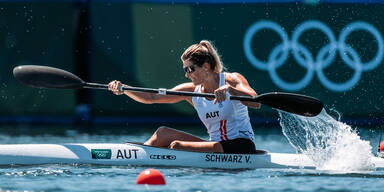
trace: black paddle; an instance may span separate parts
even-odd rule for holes
[[[17,79],[24,84],[31,86],[42,88],[76,89],[83,88],[100,89],[104,89],[108,90],[108,85],[106,84],[91,83],[85,82],[77,76],[67,71],[51,67],[34,65],[22,65],[14,68],[13,73],[16,79]],[[315,98],[297,94],[277,92],[273,92],[260,95],[256,97],[242,96],[230,96],[230,100],[235,100],[257,102],[269,106],[273,108],[292,113],[304,116],[312,117],[318,115],[322,110],[323,106],[322,102]],[[179,91],[172,91],[164,89],[156,89],[136,87],[122,87],[123,90],[154,93],[168,95],[192,96],[199,97],[215,98],[214,94]]]

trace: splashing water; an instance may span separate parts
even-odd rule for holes
[[[372,147],[368,141],[361,140],[357,133],[348,125],[334,119],[324,110],[316,117],[305,117],[279,111],[280,119],[280,124],[284,134],[292,146],[300,153],[306,154],[309,158],[313,160],[317,168],[323,170],[348,171],[361,171],[374,170],[375,166],[371,160],[372,154]]]

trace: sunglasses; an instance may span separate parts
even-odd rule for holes
[[[186,73],[190,74],[194,72],[195,70],[195,66],[193,65],[189,65],[191,66],[184,66],[183,68]]]

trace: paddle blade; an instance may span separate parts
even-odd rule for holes
[[[276,92],[274,93],[270,93],[259,95],[256,99],[256,101],[274,108],[277,109],[288,112],[304,116],[311,117],[316,116],[322,111],[323,107],[323,103],[317,99],[312,97],[297,94],[287,93]]]
[[[13,69],[13,73],[15,78],[25,85],[42,88],[54,88],[65,89],[82,88],[84,82],[80,78],[73,74],[64,70],[59,69],[51,67],[34,65],[24,65],[22,66],[18,66]]]

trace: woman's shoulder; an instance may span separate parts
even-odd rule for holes
[[[224,75],[225,73],[225,78],[226,82],[230,83],[231,84],[235,84],[240,83],[245,80],[246,81],[245,77],[239,73],[237,72],[225,72]]]
[[[196,86],[191,82],[185,82],[187,83],[182,83],[174,87],[172,90],[177,91],[185,91],[192,92],[194,91]]]

